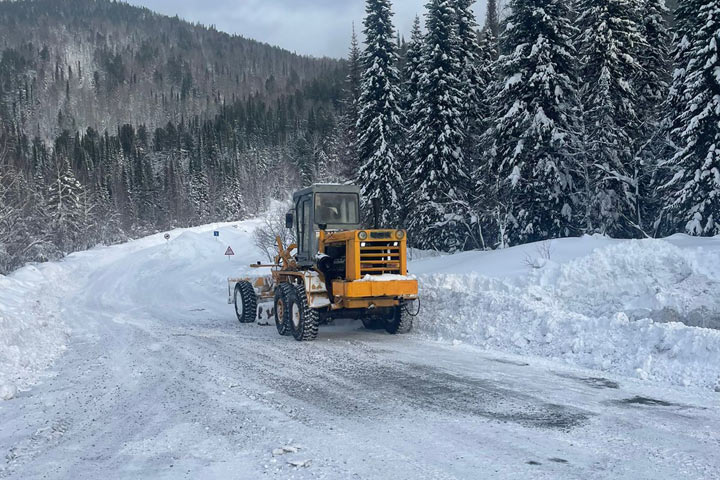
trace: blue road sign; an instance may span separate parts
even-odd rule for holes
[[[214,231],[213,233],[214,237],[218,237],[220,236],[220,232],[218,231]]]

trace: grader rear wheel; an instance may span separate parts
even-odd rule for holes
[[[255,322],[257,315],[257,296],[253,286],[250,282],[242,281],[237,283],[235,287],[234,299],[236,315],[240,323],[251,323]]]
[[[289,301],[290,294],[293,289],[292,285],[285,283],[280,283],[277,287],[275,293],[274,307],[276,328],[279,334],[285,336],[290,335],[291,332],[289,322],[290,322],[289,315],[288,301]]]
[[[293,286],[288,303],[289,324],[291,332],[297,341],[312,341],[317,337],[319,324],[319,316],[318,312],[309,306],[304,285],[299,284]]]

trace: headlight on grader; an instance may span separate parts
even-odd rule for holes
[[[401,230],[398,230],[396,233],[396,238],[400,240],[402,240],[405,236],[405,232]]]
[[[360,231],[358,234],[358,238],[361,240],[366,240],[368,237],[368,233],[365,231]]]

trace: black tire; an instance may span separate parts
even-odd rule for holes
[[[235,308],[236,315],[240,323],[253,323],[256,321],[257,313],[257,296],[251,283],[247,281],[241,281],[236,284],[234,296]]]
[[[288,302],[290,295],[294,289],[292,285],[288,283],[281,283],[276,287],[275,294],[274,307],[276,328],[279,334],[283,336],[291,335]]]
[[[298,341],[311,341],[317,338],[319,322],[319,315],[317,311],[309,307],[305,290],[304,285],[294,285],[289,297],[289,313],[288,324],[294,338]]]
[[[366,316],[361,319],[364,327],[369,330],[378,330],[384,328],[384,321],[382,318],[371,316]]]
[[[388,333],[393,334],[403,334],[408,333],[412,330],[413,322],[413,317],[408,313],[408,309],[412,307],[407,304],[396,306],[393,315],[385,321],[385,328]]]

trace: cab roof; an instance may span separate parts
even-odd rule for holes
[[[299,198],[308,194],[321,193],[354,193],[360,195],[360,189],[358,186],[346,184],[316,184],[298,191],[293,194],[293,200],[295,201]]]

